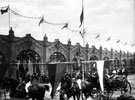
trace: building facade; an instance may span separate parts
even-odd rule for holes
[[[120,64],[124,62],[124,63],[128,68],[133,69],[135,70],[135,53],[133,54],[129,52],[124,52],[121,50],[119,51],[113,50],[113,48],[110,50],[106,49],[108,48],[103,49],[103,47],[97,48],[93,45],[94,46],[89,47],[89,44],[86,44],[86,47],[82,47],[79,43],[76,43],[76,45],[72,45],[71,40],[67,41],[67,44],[63,44],[59,39],[55,39],[54,42],[50,42],[49,43],[48,38],[46,35],[44,36],[42,41],[37,40],[30,35],[32,34],[26,34],[26,36],[22,37],[16,37],[13,30],[11,28],[8,35],[0,35],[0,65],[0,70],[4,70],[3,73],[0,73],[1,75],[0,76],[3,76],[5,70],[9,70],[7,72],[8,76],[12,76],[14,73],[14,69],[16,69],[16,67],[14,67],[14,62],[17,63],[19,63],[17,62],[24,64],[25,62],[25,67],[29,62],[34,63],[35,66],[32,71],[37,72],[35,71],[39,71],[43,73],[47,70],[46,67],[45,63],[50,62],[68,62],[82,60],[86,61],[95,60],[100,60],[117,59],[117,62],[120,67]]]

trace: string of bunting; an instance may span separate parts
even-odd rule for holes
[[[130,47],[134,47],[135,45],[135,43],[130,44],[126,42],[122,42],[120,39],[116,40],[111,38],[111,37],[106,38],[108,39],[99,39],[101,40],[105,40],[106,42],[112,40],[116,42],[117,44],[120,43],[124,45],[128,45],[128,44],[132,46]],[[98,39],[102,36],[100,35],[102,34],[98,33],[95,38],[96,39]]]
[[[30,17],[22,15],[16,12],[9,8],[9,9],[13,14],[18,16],[21,17],[29,19],[41,19],[43,17]]]
[[[41,23],[47,23],[47,24],[51,24],[51,25],[65,25],[66,23],[52,23],[52,22],[49,22],[43,19],[42,19],[42,17],[29,17],[29,16],[25,16],[25,15],[23,15],[16,12],[10,8],[9,9],[15,15],[19,16],[19,17],[27,18],[27,19],[41,19],[39,23],[41,24]],[[43,21],[42,20],[43,20]],[[42,21],[42,22],[41,21]]]
[[[41,23],[46,23],[52,25],[65,25],[60,29],[64,29],[65,28],[73,32],[79,32],[82,38],[83,38],[83,37],[86,32],[85,30],[84,34],[81,30],[74,30],[70,28],[69,27],[68,22],[66,23],[54,23],[44,20],[44,17],[32,17],[23,15],[18,13],[10,8],[8,4],[8,6],[1,7],[1,11],[0,9],[1,13],[2,14],[3,14],[7,12],[8,12],[8,10],[12,11],[10,12],[17,16],[24,18],[31,19],[38,19],[39,20],[40,18],[39,27]],[[116,43],[120,43],[124,44],[122,45],[126,45],[130,43],[124,42],[123,43],[122,42],[121,40],[115,40]],[[101,36],[100,32],[99,34],[96,35],[95,39],[99,39]],[[113,39],[110,37],[109,36],[106,40],[105,38],[106,42],[107,42]],[[131,47],[134,47],[135,45],[135,43],[133,43],[132,42]]]
[[[64,29],[65,28],[73,32],[81,32],[81,30],[74,30],[70,28],[69,27],[68,22],[66,23],[65,24],[61,29]]]

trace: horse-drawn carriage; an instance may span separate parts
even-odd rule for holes
[[[111,79],[110,77],[108,78],[104,77],[103,82],[103,88],[102,90],[100,81],[101,77],[99,77],[99,72],[98,74],[97,70],[90,72],[85,73],[84,77],[86,78],[82,79],[82,75],[83,73],[78,70],[80,72],[76,77],[72,77],[73,75],[71,73],[65,74],[61,80],[60,79],[63,74],[62,74],[64,70],[61,69],[61,67],[64,68],[63,65],[65,66],[64,63],[59,65],[60,66],[56,72],[54,73],[52,73],[52,68],[56,69],[55,67],[57,66],[58,68],[57,64],[49,64],[48,69],[50,68],[51,71],[50,72],[48,71],[50,76],[49,76],[51,84],[53,89],[56,89],[60,81],[61,85],[61,87],[58,91],[54,90],[53,91],[51,95],[53,96],[55,92],[57,93],[59,90],[60,97],[60,100],[64,100],[65,95],[65,93],[68,100],[72,95],[74,98],[74,100],[77,96],[77,100],[79,100],[81,96],[86,99],[89,97],[95,98],[99,98],[99,100],[103,100],[101,99],[107,100],[113,95],[114,91],[116,91],[120,90],[122,92],[120,93],[127,92],[127,91],[131,93],[131,86],[129,82],[128,81],[127,77],[122,75],[119,75],[119,77],[114,77],[114,75]],[[34,96],[32,95],[35,94],[34,97],[37,93],[40,97],[40,92],[38,90],[40,87],[41,86],[41,91],[43,88],[43,91],[42,96],[43,96],[45,88],[48,89],[42,85],[36,84],[34,86],[34,84],[29,88],[31,88],[29,92],[30,93],[29,97],[30,96]],[[42,79],[41,84],[43,80],[44,81],[42,78],[45,76],[41,76],[40,78]],[[59,75],[58,76],[57,78],[55,74]],[[60,73],[56,73],[58,70],[59,72]],[[57,83],[56,85],[55,87],[55,83]],[[7,85],[5,86],[9,86],[11,85]],[[10,88],[12,87],[7,87]],[[13,86],[15,86],[14,84]],[[41,98],[43,99],[43,97]],[[47,79],[48,81],[48,78]],[[81,81],[78,81],[79,80]],[[81,83],[78,83],[79,82]],[[34,91],[36,92],[33,92]]]

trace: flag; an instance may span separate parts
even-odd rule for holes
[[[130,45],[133,47],[135,44]]]
[[[119,43],[120,41],[121,40],[117,40],[116,43]]]
[[[94,38],[96,39],[100,37],[100,34],[99,34]]]
[[[62,28],[62,29],[67,28],[68,28],[68,23],[66,23]]]
[[[123,45],[127,45],[127,41],[126,43]]]
[[[2,7],[1,12],[1,14],[7,13],[9,9],[9,6],[6,6],[6,8],[4,7]]]
[[[112,38],[109,37],[105,40],[108,41]]]
[[[102,61],[96,61],[97,69],[97,74],[98,72],[100,86],[102,91],[104,91],[104,73],[105,75],[104,70],[105,68],[109,70],[110,70],[112,66],[111,67],[112,63],[112,60],[107,60],[109,61],[100,60]]]
[[[80,23],[81,23],[79,27],[81,27],[84,19],[83,16],[84,18],[83,11],[83,5],[82,7],[82,12],[80,16]]]
[[[40,25],[40,24],[44,22],[44,17],[42,17],[39,23],[39,27]]]
[[[104,66],[104,61],[99,61],[95,62],[97,63],[97,71],[98,73],[100,86],[102,91],[104,91],[103,76]]]
[[[60,63],[56,64],[47,64],[49,78],[51,83],[52,87],[51,97],[53,98],[54,95],[59,84],[61,79],[64,74],[65,73],[67,64],[63,64]]]
[[[81,31],[79,32],[82,38],[84,37],[84,35]]]

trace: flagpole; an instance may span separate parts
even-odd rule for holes
[[[82,0],[82,4],[83,16],[83,24],[82,22],[83,26],[83,47],[85,47],[85,37],[84,24],[84,4],[83,0]]]
[[[84,23],[84,4],[83,0],[82,1],[82,6],[83,18],[83,24],[82,22],[83,26],[83,47],[85,47],[85,36]],[[83,79],[84,81],[84,77],[85,67],[86,67],[84,63],[83,74]]]
[[[8,12],[9,22],[9,31],[10,29],[10,4],[9,6]]]

